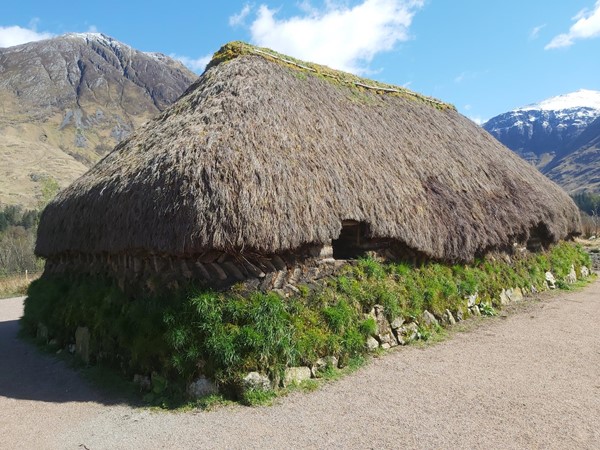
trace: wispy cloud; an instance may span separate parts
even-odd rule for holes
[[[547,24],[543,24],[533,28],[530,33],[529,38],[531,40],[535,40],[539,38],[540,31],[547,26],[545,25]]]
[[[485,123],[485,120],[478,116],[474,116],[476,117],[469,117],[470,120],[474,122],[478,125],[480,126],[484,124],[482,123]]]
[[[191,57],[174,54],[169,54],[172,58],[180,61],[191,70],[197,73],[202,73],[212,58],[213,54],[208,54],[204,56],[197,58],[191,58]]]
[[[468,74],[467,72],[462,72],[462,73],[455,77],[454,81],[456,82],[454,83],[460,83],[463,81],[464,81]]]
[[[474,80],[480,77],[480,76],[489,72],[489,70],[485,70],[481,71],[464,71],[462,72],[454,78],[454,82],[457,83],[461,83],[465,81],[472,80]]]
[[[242,25],[244,24],[245,20],[250,13],[252,9],[252,6],[248,3],[246,3],[243,7],[241,11],[237,13],[230,16],[229,19],[229,25],[233,27],[237,26]]]
[[[425,0],[364,0],[359,4],[351,7],[345,2],[329,0],[323,8],[317,8],[307,1],[300,2],[301,15],[281,19],[277,17],[278,12],[263,4],[258,7],[255,18],[250,25],[251,41],[258,45],[268,47],[289,55],[327,65],[331,67],[356,73],[370,73],[369,64],[378,53],[392,50],[397,43],[406,41],[411,38],[409,30],[415,13],[424,6]],[[238,24],[238,16],[246,18],[250,11],[243,15],[247,11],[245,6],[240,13],[234,16],[234,24]]]
[[[592,9],[585,9],[581,11],[571,19],[576,23],[572,25],[567,33],[560,34],[554,37],[545,47],[545,50],[569,47],[574,44],[576,40],[588,39],[600,36],[600,0],[597,0]]]
[[[26,43],[50,38],[54,36],[52,33],[46,32],[37,32],[37,24],[39,23],[39,19],[35,18],[29,22],[29,28],[24,28],[18,25],[6,26],[0,26],[0,48],[4,48],[18,45]]]

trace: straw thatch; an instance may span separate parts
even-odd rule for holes
[[[567,194],[449,105],[410,92],[286,58],[236,42],[219,51],[201,78],[181,97],[179,101],[118,146],[98,164],[59,195],[44,211],[40,225],[36,253],[45,257],[68,254],[157,254],[189,257],[211,248],[233,252],[253,251],[266,254],[292,250],[308,243],[324,243],[339,236],[343,219],[367,223],[370,237],[391,238],[432,258],[455,261],[472,259],[475,255],[527,239],[532,229],[543,230],[549,240],[563,239],[579,230],[579,212]]]

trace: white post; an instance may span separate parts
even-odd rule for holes
[[[28,275],[28,271],[26,268],[25,272],[25,276],[26,282],[29,282]]]

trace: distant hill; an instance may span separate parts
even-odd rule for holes
[[[600,130],[600,91],[581,90],[576,92],[551,98],[536,104],[530,105],[501,114],[487,121],[483,127],[505,145],[536,166],[544,173],[571,193],[587,190],[598,191],[600,187],[600,180],[597,180],[600,169],[600,157],[597,140]]]
[[[103,34],[93,33],[66,35],[51,39],[0,49],[0,203],[36,206],[43,179],[54,178],[62,187],[71,182],[141,124],[175,101],[198,76],[176,60],[158,53],[144,53]]]

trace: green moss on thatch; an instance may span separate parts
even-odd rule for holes
[[[361,91],[367,90],[389,95],[401,97],[422,102],[441,110],[448,109],[457,110],[454,106],[436,99],[419,94],[405,88],[359,77],[349,73],[332,69],[326,66],[304,61],[279,53],[267,48],[258,47],[239,41],[235,41],[227,44],[220,48],[214,55],[211,61],[207,66],[207,70],[212,67],[245,55],[258,55],[266,59],[307,75],[311,75],[323,78],[332,83]]]

